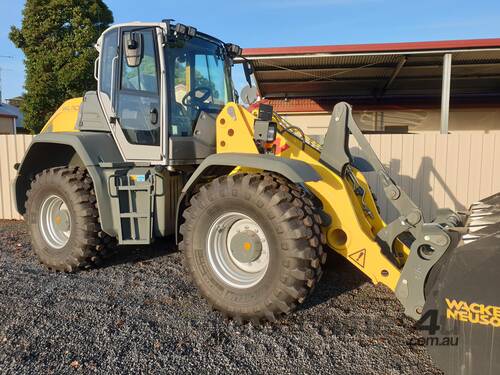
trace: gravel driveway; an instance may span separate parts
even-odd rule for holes
[[[31,250],[24,222],[0,221],[0,373],[17,374],[50,373],[156,373],[175,372],[205,374],[247,373],[288,374],[438,374],[424,348],[410,345],[407,341],[416,336],[410,320],[404,317],[401,306],[386,288],[373,286],[355,269],[338,257],[330,256],[326,272],[311,298],[297,312],[275,324],[260,327],[240,326],[225,321],[200,298],[183,269],[181,258],[172,241],[163,241],[147,248],[122,248],[120,254],[99,269],[71,274],[50,273],[40,266]]]

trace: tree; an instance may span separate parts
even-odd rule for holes
[[[112,13],[102,0],[27,0],[23,12],[22,28],[12,26],[9,36],[17,48],[22,49],[26,58],[25,63],[26,77],[25,88],[26,92],[25,99],[21,107],[25,117],[25,126],[35,133],[39,131],[58,107],[69,98],[82,96],[85,91],[96,89],[96,82],[93,77],[94,61],[97,56],[97,52],[93,46],[102,32],[113,22]]]

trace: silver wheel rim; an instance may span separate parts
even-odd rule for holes
[[[235,288],[242,289],[249,288],[260,282],[263,278],[268,268],[270,258],[269,245],[264,232],[260,226],[252,219],[246,215],[235,212],[229,212],[218,217],[210,227],[207,236],[207,248],[209,264],[217,277],[227,284]],[[231,244],[235,237],[244,231],[252,235],[254,240],[259,242],[260,253],[256,258],[249,261],[241,261],[236,258],[231,249]]]
[[[56,195],[51,195],[44,200],[41,206],[39,225],[41,233],[43,238],[50,247],[57,249],[59,249],[65,246],[69,240],[71,229],[71,216],[68,208],[63,199]]]

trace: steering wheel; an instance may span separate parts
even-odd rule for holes
[[[204,101],[208,99],[212,94],[212,90],[208,87],[195,87],[187,93],[185,95],[182,99],[181,103],[185,106],[192,106],[200,108],[203,105]],[[202,93],[201,97],[196,96],[197,91]]]

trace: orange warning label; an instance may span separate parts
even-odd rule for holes
[[[349,258],[359,265],[364,268],[365,266],[366,253],[366,249],[362,249],[362,250],[356,252],[349,255]]]

